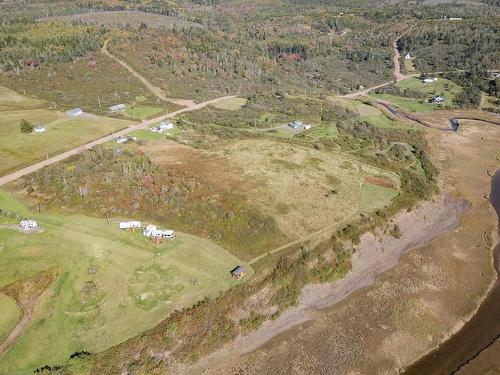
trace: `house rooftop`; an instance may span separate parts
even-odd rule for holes
[[[241,276],[246,273],[246,269],[245,268],[241,266],[238,266],[231,270],[231,274],[238,277],[239,276]]]

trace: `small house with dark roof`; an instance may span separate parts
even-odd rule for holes
[[[246,269],[245,268],[241,266],[238,266],[236,267],[230,271],[231,275],[239,280],[244,277],[246,273]]]

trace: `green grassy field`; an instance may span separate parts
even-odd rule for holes
[[[438,109],[451,108],[454,106],[453,101],[456,95],[462,91],[462,88],[453,82],[449,80],[441,78],[431,83],[425,83],[421,80],[416,78],[412,78],[407,80],[401,81],[396,84],[399,89],[415,91],[428,96],[428,98],[435,95],[440,95],[444,97],[445,103],[441,105],[432,104],[427,102],[427,99],[419,99],[409,98],[388,94],[384,94],[370,93],[369,95],[372,97],[384,100],[396,105],[409,112],[429,112]]]
[[[49,156],[83,144],[133,124],[133,122],[124,120],[92,115],[75,118],[68,118],[65,113],[36,108],[43,105],[42,101],[30,99],[1,88],[1,92],[8,92],[6,96],[0,96],[0,108],[5,109],[0,112],[0,157],[2,161],[0,168],[0,176],[19,168],[39,161]],[[36,126],[40,125],[46,127],[46,132],[24,134],[20,132],[20,123],[23,118]]]
[[[5,295],[0,294],[0,309],[1,313],[0,324],[0,343],[4,340],[14,327],[19,319],[20,317],[20,313],[19,309],[13,299]]]
[[[345,106],[356,110],[360,114],[360,119],[370,124],[379,128],[394,129],[408,129],[409,125],[401,121],[397,121],[390,118],[384,114],[384,112],[374,106],[356,100],[342,99],[335,99],[336,101]]]
[[[4,249],[0,253],[0,287],[31,276],[39,271],[57,267],[59,276],[48,292],[44,294],[30,324],[0,363],[0,373],[19,374],[29,372],[41,365],[59,362],[77,350],[99,351],[138,334],[160,322],[172,311],[192,304],[208,296],[213,296],[239,282],[230,277],[229,271],[241,262],[221,248],[207,240],[178,232],[176,240],[166,241],[156,246],[138,232],[119,231],[116,220],[108,223],[103,219],[80,216],[64,216],[53,214],[29,215],[41,223],[44,232],[29,235],[10,229],[0,228],[0,243]],[[11,304],[1,298],[0,334],[5,335],[15,318]],[[14,209],[20,206],[6,193],[0,191],[0,208]]]
[[[362,184],[361,188],[360,203],[360,211],[365,213],[372,211],[385,205],[389,205],[390,201],[398,194],[398,191],[394,189],[375,185],[371,184]]]
[[[375,98],[384,100],[393,104],[409,112],[429,112],[435,109],[436,105],[422,101],[419,101],[415,99],[406,98],[389,94],[382,94],[370,93],[369,96]]]
[[[131,117],[135,119],[145,119],[150,117],[161,112],[163,109],[158,107],[140,106],[132,106],[128,105],[127,104],[125,113]]]
[[[233,111],[239,110],[241,107],[247,103],[247,99],[243,98],[241,98],[235,97],[237,98],[232,98],[217,102],[217,103],[213,104],[213,107],[224,110]]]

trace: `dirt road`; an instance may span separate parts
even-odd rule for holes
[[[200,109],[216,102],[236,97],[234,96],[225,96],[189,106],[181,109],[149,120],[145,120],[138,124],[132,125],[113,134],[108,135],[78,147],[72,149],[52,157],[47,160],[42,161],[7,175],[0,177],[0,186],[4,185],[26,175],[34,172],[48,165],[56,163],[80,152],[93,147],[113,140],[119,136],[125,135],[135,130],[146,128],[160,121],[170,118],[172,118],[180,114]]]
[[[143,76],[126,63],[110,53],[107,47],[109,42],[109,39],[104,42],[101,53],[112,59],[121,65],[142,82],[150,92],[160,99],[177,105],[190,107],[196,104],[193,100],[187,99],[170,98],[164,95],[162,89],[154,85],[150,82]]]

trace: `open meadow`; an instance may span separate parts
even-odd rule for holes
[[[460,86],[450,80],[439,77],[435,82],[424,82],[420,79],[416,78],[412,78],[399,82],[394,85],[399,94],[387,93],[370,93],[370,97],[387,101],[409,112],[428,112],[436,110],[455,108],[454,98],[464,90]],[[428,102],[434,96],[441,96],[445,99],[443,104],[436,104]]]
[[[37,99],[33,99],[20,95],[9,89],[0,87],[0,157],[2,161],[0,168],[0,176],[19,168],[39,161],[55,154],[88,142],[133,124],[133,122],[124,120],[87,114],[74,118],[69,117],[64,113],[48,109],[47,103]],[[35,126],[44,126],[46,131],[42,133],[21,133],[20,124],[23,119]]]
[[[105,219],[76,215],[65,216],[53,213],[34,214],[14,200],[6,192],[0,192],[0,208],[4,211],[14,211],[35,219],[41,224],[43,231],[39,233],[23,233],[7,227],[0,227],[0,289],[6,285],[28,278],[39,272],[53,268],[57,269],[57,278],[43,293],[31,319],[22,334],[0,361],[0,373],[23,374],[43,365],[56,363],[77,351],[101,351],[153,327],[175,309],[181,309],[207,297],[214,297],[224,290],[238,283],[228,272],[242,262],[211,241],[183,233],[177,233],[176,239],[155,245],[139,232],[119,231],[117,220],[111,220],[108,225]],[[18,319],[19,313],[12,300],[0,293],[0,305],[2,312],[0,323],[0,339],[4,339]]]

